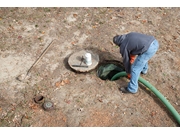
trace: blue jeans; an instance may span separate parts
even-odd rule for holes
[[[132,93],[136,93],[138,90],[138,80],[141,72],[146,73],[147,73],[148,67],[148,60],[155,54],[159,47],[158,41],[156,40],[154,40],[151,44],[148,50],[142,54],[137,56],[136,60],[134,62],[131,67],[131,78],[129,83],[128,84],[128,88],[127,86],[128,91],[130,91]]]

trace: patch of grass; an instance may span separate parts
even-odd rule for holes
[[[180,79],[180,75],[178,75],[177,78]]]
[[[45,13],[46,12],[50,12],[51,10],[48,8],[44,8]]]
[[[66,23],[68,21],[64,20],[63,22]]]
[[[48,23],[51,21],[49,20],[44,21],[47,23]]]
[[[138,124],[131,125],[134,127],[144,127],[142,125],[138,123]]]
[[[77,28],[80,29],[81,29],[81,22],[78,26],[77,24]]]
[[[106,80],[104,81],[107,83],[105,83],[107,87],[109,87],[111,90],[113,88],[113,84],[112,81]]]
[[[0,121],[0,125],[1,127],[5,127],[9,126],[9,124],[7,120],[5,119],[1,119]]]
[[[76,102],[80,103],[82,102],[78,99],[77,98]]]
[[[103,24],[105,23],[100,21],[99,24]]]
[[[107,8],[104,10],[100,10],[100,14],[105,14],[107,12]]]

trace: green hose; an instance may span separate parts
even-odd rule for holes
[[[143,84],[153,92],[164,104],[169,110],[173,115],[176,120],[177,120],[178,124],[180,124],[180,116],[179,114],[175,109],[163,95],[152,85],[144,79],[141,77],[139,77],[138,81],[142,83]],[[113,81],[119,79],[120,77],[124,77],[128,75],[127,74],[124,70],[123,72],[120,72],[114,75],[111,79],[111,81]]]

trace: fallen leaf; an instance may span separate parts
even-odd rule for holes
[[[71,82],[67,79],[63,80],[61,82],[59,81],[55,83],[55,86],[58,87],[66,85],[64,84],[69,84]]]
[[[29,119],[28,115],[25,114],[24,117],[27,119]]]
[[[151,113],[152,118],[155,114],[156,116],[156,112],[152,111],[154,112],[151,112]]]
[[[143,24],[147,22],[147,20],[143,20],[141,21]]]
[[[75,45],[75,42],[71,42],[72,45]]]
[[[63,117],[62,119],[65,123],[67,121],[66,117]]]
[[[104,101],[100,98],[98,98],[99,103],[100,102],[102,102]]]
[[[135,15],[135,16],[138,20],[141,16],[142,15]]]
[[[77,14],[73,14],[73,17],[77,17]]]
[[[38,107],[38,105],[36,104],[29,104],[29,107],[32,109],[37,109]]]
[[[22,37],[23,36],[18,36],[18,39],[21,39]]]
[[[61,82],[59,82],[59,81],[55,83],[55,86],[58,87],[60,86]]]
[[[175,41],[178,37],[179,36],[173,35],[172,36]]]
[[[124,15],[124,12],[121,12],[119,13],[121,17],[122,16]]]
[[[70,104],[71,101],[70,100],[66,100],[64,101],[68,104]]]
[[[60,83],[63,87],[65,84],[65,82],[63,81]]]
[[[112,12],[111,8],[110,10],[109,8],[108,12]]]
[[[71,82],[67,79],[65,80],[64,81],[65,84],[69,84]]]

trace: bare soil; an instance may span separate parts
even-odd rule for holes
[[[125,77],[115,81],[101,80],[96,73],[98,68],[86,73],[78,73],[71,69],[68,64],[68,59],[71,54],[80,50],[88,49],[99,55],[100,59],[100,64],[105,60],[116,60],[122,62],[121,56],[119,52],[119,48],[112,44],[112,38],[117,34],[123,34],[134,31],[154,35],[159,42],[160,47],[157,53],[149,62],[149,70],[147,75],[140,76],[148,81],[160,91],[168,100],[175,109],[180,113],[180,16],[180,8],[121,8],[123,7],[115,8],[76,8],[67,8],[63,7],[57,8],[0,8],[0,83],[0,127],[85,127],[179,127],[178,123],[167,108],[163,104],[153,93],[141,84],[139,84],[139,89],[137,94],[124,94],[119,91],[119,87],[126,86],[129,80]],[[17,80],[18,76],[26,74],[28,70],[38,58],[43,51],[54,38],[55,42],[39,62],[31,71],[29,76],[21,81]],[[48,100],[54,102],[54,109],[47,111],[42,108],[42,103],[39,104],[33,101],[36,95],[43,95],[46,102]]]

